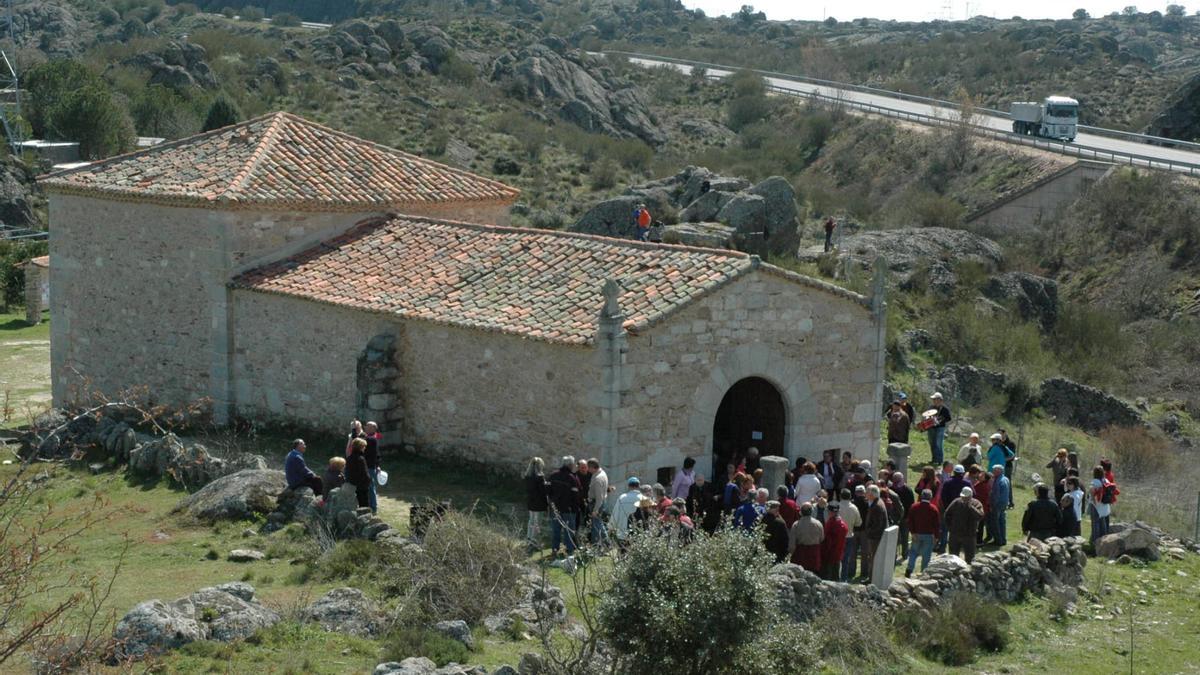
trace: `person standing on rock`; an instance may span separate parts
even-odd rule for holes
[[[1022,532],[1026,534],[1028,539],[1037,539],[1044,542],[1049,538],[1056,535],[1061,522],[1061,513],[1058,504],[1050,499],[1050,487],[1039,483],[1035,488],[1036,499],[1028,504],[1022,519]]]
[[[990,536],[994,544],[999,547],[1007,546],[1007,512],[1011,498],[1011,483],[1004,473],[1003,465],[992,465],[992,478],[989,498],[991,505],[988,515],[991,532]]]
[[[933,426],[927,430],[928,437],[932,458],[932,463],[939,466],[944,460],[944,441],[948,425],[952,418],[950,409],[945,405],[942,394],[935,392],[931,397]]]
[[[531,552],[541,550],[541,539],[542,523],[548,508],[548,486],[544,473],[544,459],[534,456],[528,463],[524,478],[528,514],[527,527],[527,546]]]
[[[596,458],[592,458],[586,461],[589,468],[590,480],[588,486],[588,497],[587,501],[591,527],[590,540],[592,544],[604,548],[607,544],[607,531],[604,520],[607,513],[607,502],[610,489],[608,476]]]
[[[649,232],[652,222],[652,217],[645,204],[641,202],[634,211],[634,222],[636,229],[636,239],[644,242],[649,240]]]
[[[767,503],[766,512],[763,517],[765,548],[774,555],[776,564],[784,562],[787,558],[789,550],[789,530],[780,515],[780,503],[773,500]]]
[[[306,450],[306,445],[303,439],[295,439],[285,461],[285,476],[288,489],[295,490],[304,487],[310,488],[316,497],[320,497],[323,493],[323,484],[321,478],[308,468],[303,456]]]
[[[972,487],[963,487],[958,498],[953,501],[946,509],[944,520],[945,528],[948,532],[949,551],[951,555],[960,555],[968,564],[972,562],[976,552],[976,533],[978,524],[984,516],[982,504],[974,498]]]
[[[824,536],[821,546],[821,578],[831,581],[838,581],[840,576],[840,568],[850,527],[841,516],[842,502],[833,502],[828,504],[828,512],[824,528]],[[851,506],[847,500],[847,507]]]
[[[355,487],[357,502],[360,507],[370,507],[370,488],[372,480],[365,458],[365,454],[368,442],[366,438],[356,438],[351,441],[351,453],[346,459],[346,481]]]
[[[825,237],[824,252],[829,253],[833,246],[833,236],[836,226],[836,221],[832,216],[828,216],[824,224]]]
[[[868,485],[866,489],[866,497],[868,505],[863,531],[866,546],[864,550],[862,578],[870,582],[873,572],[873,562],[885,529],[888,527],[889,516],[885,505],[880,495],[880,488],[875,485]]]
[[[369,420],[364,427],[366,446],[364,457],[371,478],[368,495],[369,499],[369,505],[373,514],[378,512],[377,487],[378,474],[381,467],[380,462],[379,448],[381,437],[377,423]]]
[[[1105,477],[1105,470],[1101,465],[1093,468],[1093,479],[1091,485],[1091,496],[1089,508],[1089,513],[1091,524],[1090,540],[1094,548],[1098,539],[1108,534],[1112,500],[1110,484]]]
[[[886,417],[887,421],[887,441],[889,444],[896,443],[908,444],[909,440],[910,419],[904,410],[901,401],[898,399],[892,402]]]
[[[919,502],[915,503],[906,516],[906,522],[912,537],[912,542],[907,556],[906,577],[912,576],[918,556],[921,560],[921,569],[923,573],[931,558],[935,539],[938,535],[940,524],[940,514],[937,507],[932,504],[933,492],[929,489],[922,489]]]

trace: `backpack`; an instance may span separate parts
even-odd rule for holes
[[[1105,481],[1101,489],[1101,504],[1113,504],[1116,500],[1116,496],[1119,492],[1115,483]]]

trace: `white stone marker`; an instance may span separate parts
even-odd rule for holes
[[[876,587],[885,591],[889,588],[893,580],[898,539],[898,526],[894,525],[885,529],[875,554],[871,572],[871,583]]]
[[[911,445],[900,443],[892,443],[888,445],[887,452],[889,458],[895,462],[897,466],[897,470],[901,472],[907,477],[908,463],[912,450]]]

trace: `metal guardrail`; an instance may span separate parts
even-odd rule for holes
[[[961,104],[950,101],[872,87],[774,71],[740,67],[658,55],[607,49],[604,53],[689,66],[699,66],[709,69],[713,68],[725,71],[734,72],[745,70],[765,76],[852,91],[877,95],[958,110]],[[1077,128],[1093,134],[1119,139],[1128,139],[1138,143],[1195,149],[1200,152],[1200,143],[1196,143],[1163,137],[1078,124]],[[1005,118],[1011,118],[1010,112],[983,107],[974,107],[975,112]]]
[[[1055,140],[1015,134],[972,123],[973,132],[979,135],[1081,158],[1133,166],[1142,166],[1186,173],[1192,176],[1200,175],[1200,163],[1192,163],[1163,160],[1158,158],[1127,153],[1117,153],[1079,146]],[[962,123],[951,118],[899,110],[878,105],[815,93],[801,92],[768,84],[767,89],[777,93],[797,98],[815,99],[872,113],[933,126],[951,127]],[[710,79],[720,79],[716,75]]]

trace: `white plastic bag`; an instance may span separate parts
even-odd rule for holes
[[[376,480],[378,485],[382,486],[387,484],[389,476],[387,472],[381,468],[377,472]]]

